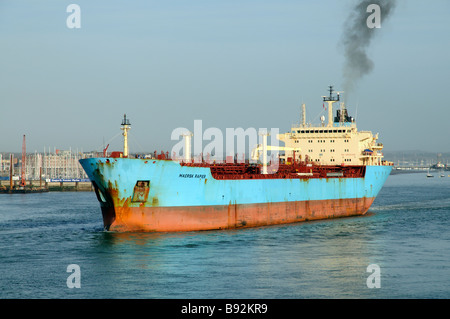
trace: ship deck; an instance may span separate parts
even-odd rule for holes
[[[267,169],[268,174],[261,174],[262,164],[242,163],[191,163],[180,163],[181,166],[198,167],[205,167],[210,168],[212,176],[216,179],[220,180],[229,179],[303,179],[326,178],[362,178],[365,174],[365,166],[352,166],[336,165],[332,166],[328,165],[324,166],[312,163],[300,162],[288,164],[280,163],[273,165],[268,165]]]

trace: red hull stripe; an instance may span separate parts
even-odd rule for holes
[[[373,202],[375,198],[355,198],[349,199],[306,201],[235,205],[217,206],[160,207],[102,207],[104,225],[106,229],[114,231],[143,231],[164,232],[227,229],[263,226],[342,217],[361,215],[365,214]]]

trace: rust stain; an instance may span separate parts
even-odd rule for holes
[[[112,218],[104,218],[105,223],[110,223],[104,227],[111,230],[130,231],[183,231],[250,227],[280,224],[318,219],[332,218],[365,214],[373,201],[373,198],[367,198],[314,201],[306,201],[239,205],[231,201],[227,205],[213,206],[179,207],[160,207],[158,196],[153,196],[138,203],[133,201],[132,196],[125,196],[121,192],[117,181],[106,181],[98,167],[93,173],[101,188],[102,193],[107,201],[103,204]],[[114,165],[107,162],[100,165]]]

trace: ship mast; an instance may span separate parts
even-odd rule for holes
[[[329,95],[328,97],[324,96],[323,99],[323,101],[328,103],[328,127],[332,127],[333,125],[333,109],[332,107],[333,103],[334,103],[340,100],[339,95],[339,93],[337,93],[337,96],[333,96],[333,86],[329,86]]]
[[[261,135],[263,139],[262,149],[263,149],[263,162],[262,174],[267,174],[267,148],[268,150],[267,143],[267,136],[268,136],[271,134],[267,132],[259,132],[259,135]]]
[[[184,136],[184,161],[185,163],[189,163],[191,160],[191,138],[193,135],[194,134],[188,131],[181,135]]]
[[[302,103],[302,126],[305,127],[306,125],[306,108],[305,103]]]
[[[121,127],[122,125],[121,130],[125,131],[123,132],[124,140],[124,144],[123,157],[128,157],[128,141],[127,139],[128,131],[131,127],[131,125],[129,121],[130,120],[126,118],[126,114],[124,114],[124,119],[122,120]]]

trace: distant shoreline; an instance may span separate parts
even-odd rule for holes
[[[42,181],[42,186],[48,189],[49,192],[81,192],[92,191],[94,190],[91,182],[46,182]],[[33,187],[40,187],[40,181],[27,181],[25,185],[29,185]],[[0,180],[0,188],[4,186],[9,187],[11,182],[8,180]],[[17,186],[18,181],[13,181],[15,186]]]

